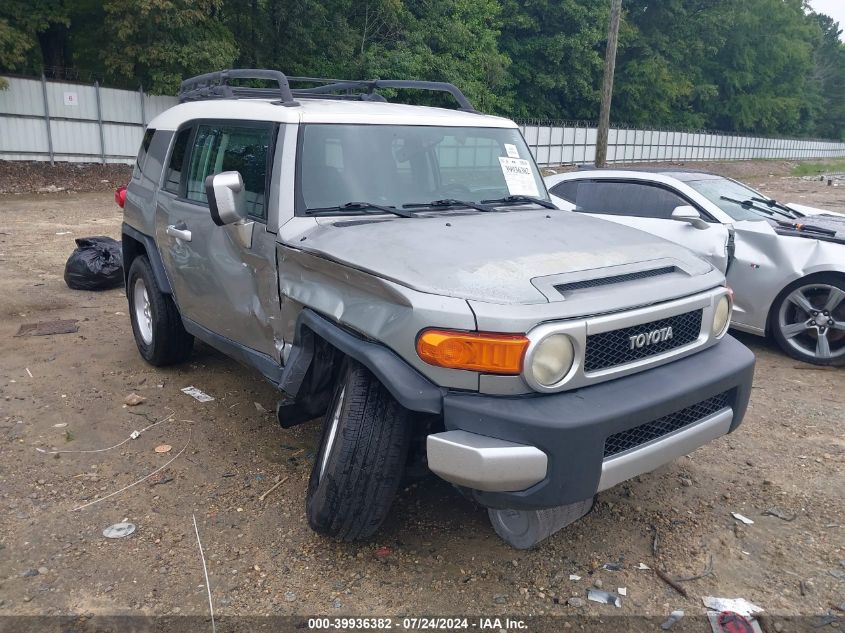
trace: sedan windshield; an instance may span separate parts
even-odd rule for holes
[[[321,215],[367,213],[405,208],[415,212],[461,207],[477,208],[482,203],[492,206],[533,204],[530,198],[548,201],[548,195],[536,165],[519,131],[511,128],[444,127],[426,126],[338,124],[305,124],[300,139],[300,158],[297,163],[297,215]]]
[[[766,198],[764,195],[740,183],[724,178],[688,181],[686,183],[716,205],[736,221],[750,220],[755,221],[766,219],[766,214],[761,211],[756,211],[748,205],[724,199],[729,198],[739,201],[745,201],[754,198]]]

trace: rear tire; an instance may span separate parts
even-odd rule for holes
[[[409,414],[367,368],[348,358],[343,364],[332,401],[325,415],[321,443],[311,474],[307,493],[306,512],[311,528],[321,534],[347,541],[366,539],[375,533],[386,518],[403,476],[412,430]]]
[[[164,366],[183,362],[190,357],[194,338],[185,330],[178,310],[171,296],[161,292],[157,284],[150,264],[146,256],[140,255],[133,259],[128,276],[127,290],[131,323],[135,340],[140,354],[147,362],[155,366]]]
[[[769,318],[771,334],[784,352],[797,360],[818,365],[845,366],[845,277],[835,274],[823,273],[806,277],[792,283],[781,292],[773,303]]]

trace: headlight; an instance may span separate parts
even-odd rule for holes
[[[712,333],[714,337],[721,338],[726,332],[730,323],[732,308],[732,302],[729,295],[724,295],[719,299],[714,312],[714,317],[712,329]]]
[[[550,387],[561,381],[569,372],[575,360],[575,351],[572,341],[569,336],[562,334],[556,334],[547,337],[537,344],[531,356],[531,365],[529,369],[532,373],[533,379],[539,384],[546,387]]]

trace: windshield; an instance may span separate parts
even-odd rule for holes
[[[757,211],[737,203],[722,199],[722,196],[741,201],[749,200],[753,197],[760,198],[767,198],[762,194],[737,182],[723,178],[685,182],[691,187],[715,204],[732,218],[737,221],[749,220],[754,221],[765,220],[767,216],[764,212]]]
[[[476,203],[513,196],[531,196],[548,200],[548,195],[536,165],[518,129],[495,128],[339,124],[305,124],[302,131],[297,169],[297,214],[317,209],[335,209],[339,212],[355,212],[356,207],[349,208],[349,203],[366,203],[371,206],[402,208],[402,205],[454,200]]]

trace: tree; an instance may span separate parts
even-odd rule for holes
[[[500,48],[511,60],[508,80],[515,95],[515,102],[511,112],[514,116],[526,118],[566,118],[595,120],[598,115],[600,96],[599,89],[603,66],[603,48],[607,34],[608,4],[607,0],[502,0],[502,31]]]
[[[47,66],[63,67],[67,65],[68,49],[67,33],[70,20],[65,3],[60,0],[5,0],[0,6],[0,68],[28,72]]]
[[[139,82],[151,92],[175,94],[183,77],[230,67],[238,53],[232,33],[218,18],[223,0],[105,0],[105,29],[110,35],[104,43],[103,54],[107,78],[121,82]]]
[[[818,104],[815,118],[814,135],[825,138],[840,138],[845,140],[845,46],[840,39],[841,33],[840,25],[827,15],[811,14],[811,19],[815,20],[818,27],[818,38],[813,57],[813,69],[811,78],[816,88],[816,100]]]

